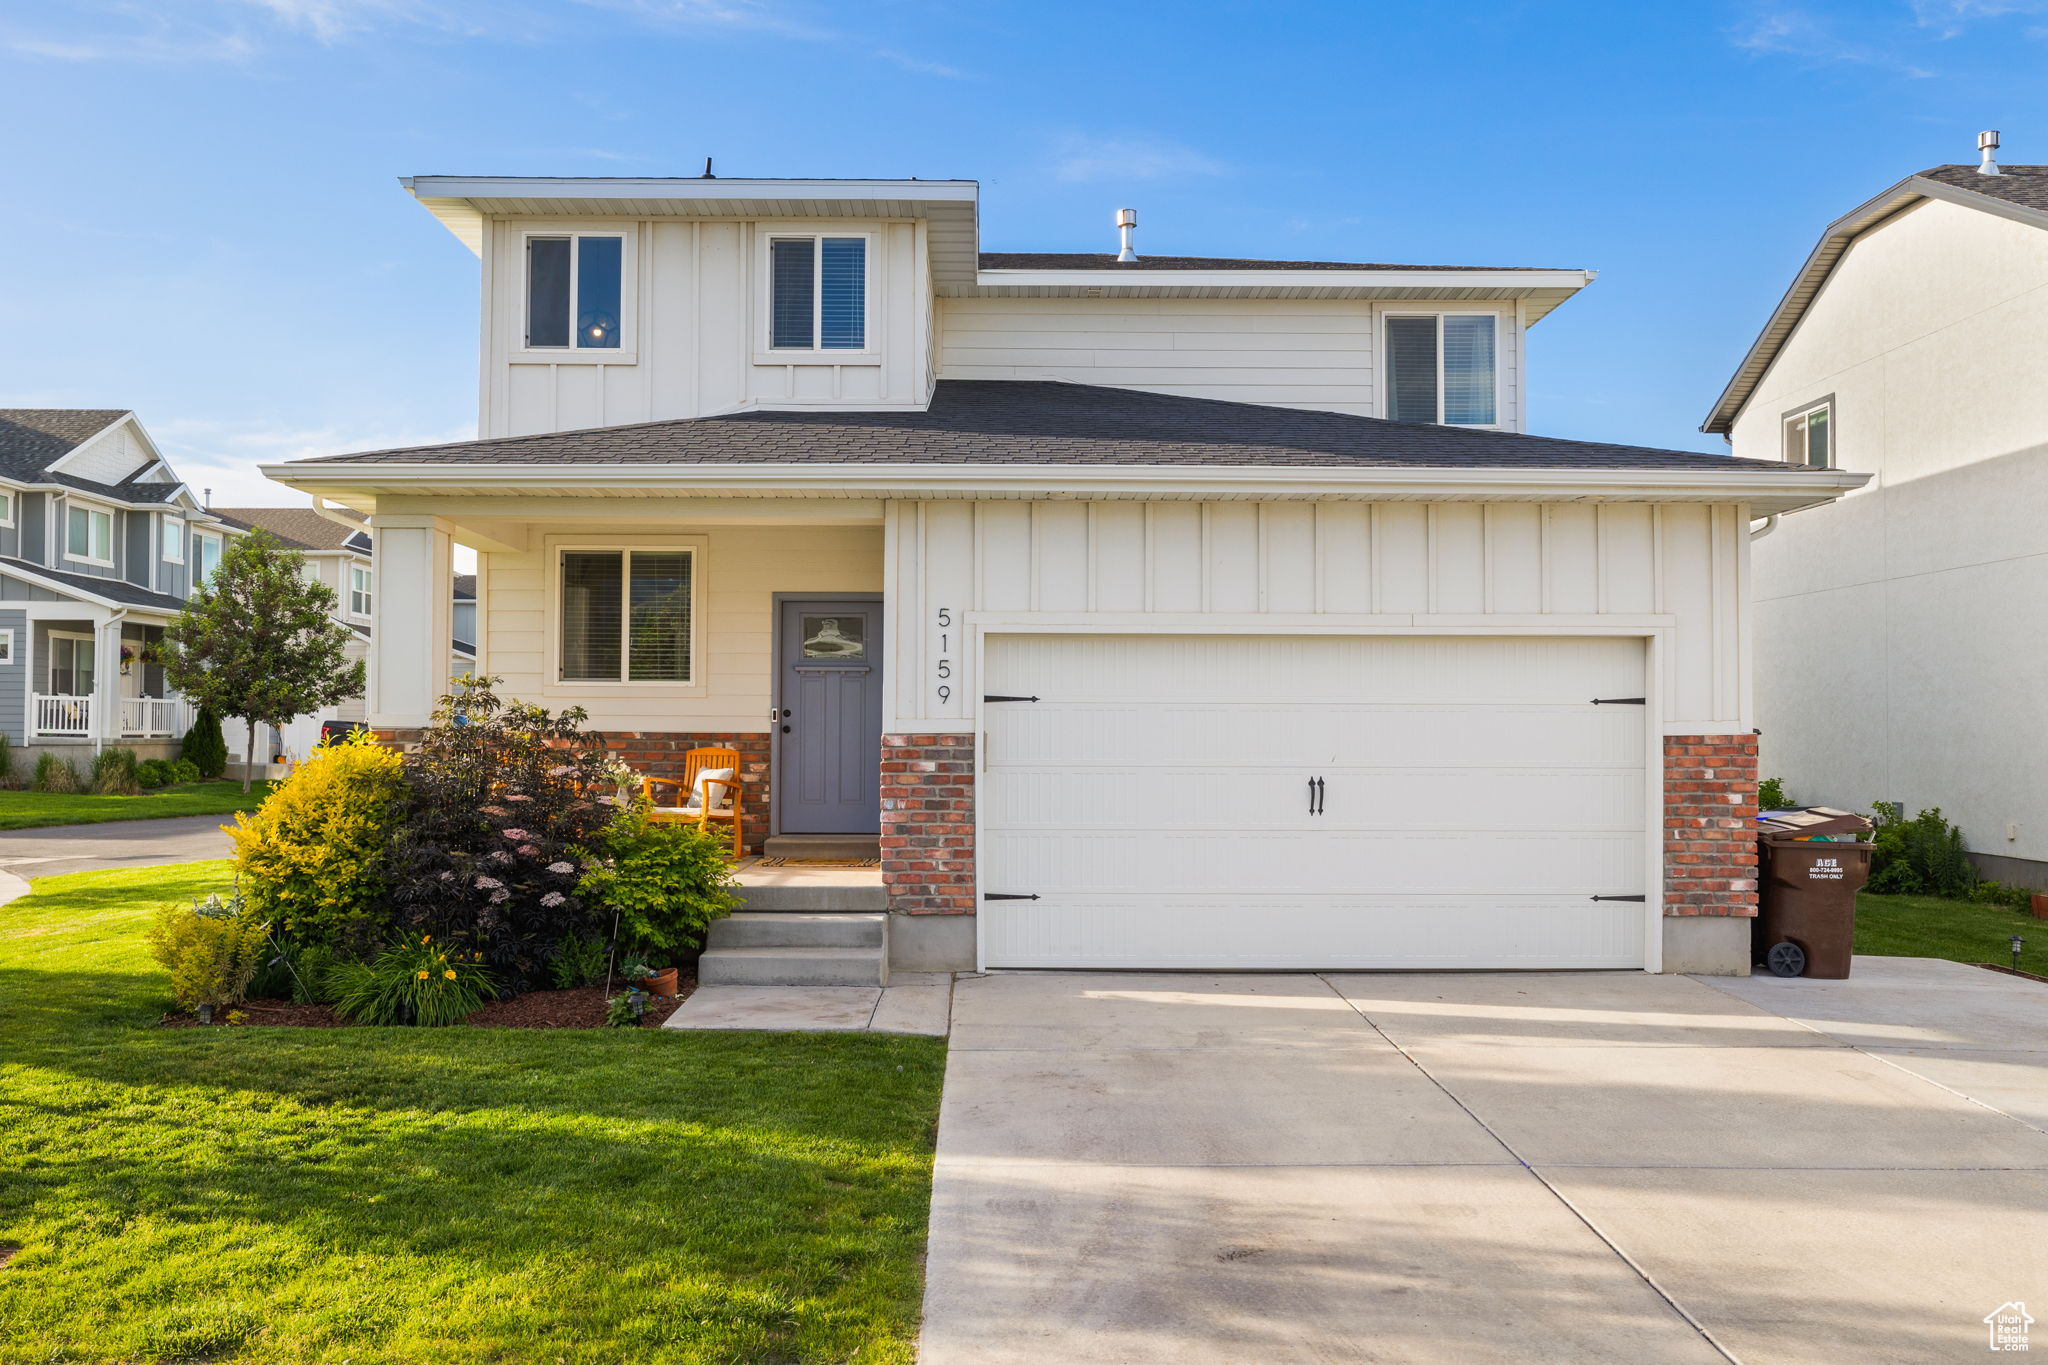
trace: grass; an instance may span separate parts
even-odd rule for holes
[[[228,815],[257,808],[269,790],[269,782],[257,780],[245,796],[238,780],[189,784],[126,796],[45,793],[26,791],[0,791],[0,830],[8,830],[199,815]]]
[[[224,862],[46,878],[0,914],[0,1362],[211,1360],[299,1362],[911,1362],[944,1046],[939,1040],[839,1035],[368,1029],[153,1029],[168,993],[140,938],[154,904],[221,886]]]
[[[1872,955],[1932,957],[1966,962],[2013,963],[2008,940],[2016,933],[2027,941],[2019,962],[2022,969],[2048,976],[2048,921],[2036,919],[2029,913],[1992,905],[1926,896],[1884,896],[1861,893],[1858,897],[1854,951]]]

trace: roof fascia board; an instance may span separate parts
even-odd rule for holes
[[[1983,211],[2023,224],[2048,229],[2047,213],[1915,175],[1902,180],[1828,225],[1699,428],[1704,433],[1728,435],[1762,379],[1855,239],[1884,225],[1898,213],[1922,200],[1932,199]]]
[[[266,477],[309,491],[348,487],[396,491],[458,480],[467,488],[559,494],[577,486],[595,489],[625,487],[726,494],[754,491],[789,494],[859,490],[871,497],[902,488],[964,494],[1189,495],[1315,497],[1366,500],[1478,499],[1744,502],[1790,510],[1831,500],[1866,483],[1870,475],[1838,470],[1706,471],[1679,470],[1489,469],[1184,468],[1152,466],[1022,466],[997,469],[984,465],[616,465],[565,468],[559,465],[336,464],[261,466]]]
[[[1208,287],[1321,288],[1344,287],[1426,289],[1480,286],[1516,290],[1579,290],[1591,283],[1597,272],[1582,270],[1482,271],[1210,270],[1135,271],[1101,270],[1041,270],[1001,268],[977,271],[978,286],[1089,288],[1169,288]]]
[[[974,203],[978,198],[979,182],[971,180],[886,180],[687,178],[429,176],[400,177],[400,184],[418,198],[633,199],[792,199],[813,198],[849,201],[919,199],[930,201]]]

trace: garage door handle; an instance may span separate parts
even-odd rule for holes
[[[1023,900],[1036,901],[1041,898],[1038,894],[994,893],[984,893],[981,898],[985,901],[1016,901]]]
[[[1591,700],[1591,704],[1598,705],[1647,705],[1647,697],[1624,697],[1622,698],[1596,698]]]
[[[1646,902],[1646,896],[1642,894],[1625,894],[1623,895],[1593,895],[1589,899],[1596,902],[1610,901],[1615,902],[1631,902],[1642,903]]]

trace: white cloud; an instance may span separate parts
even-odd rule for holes
[[[1788,9],[1759,12],[1728,35],[1738,48],[1761,54],[1793,57],[1812,65],[1847,63],[1886,68],[1916,79],[1937,74],[1877,45],[1844,36],[1833,20],[1806,10]]]
[[[151,31],[72,37],[49,36],[15,30],[0,30],[0,49],[42,59],[69,62],[118,62],[171,65],[246,61],[255,54],[256,45],[241,32],[176,32],[160,22]]]
[[[307,501],[301,493],[264,478],[258,465],[333,454],[426,445],[474,439],[474,426],[431,431],[370,427],[305,427],[276,423],[189,418],[150,421],[145,414],[144,425],[179,475],[195,492],[211,487],[213,501],[218,505],[298,506]]]
[[[1974,21],[2017,15],[2040,15],[2048,12],[2048,0],[1912,0],[1911,6],[1917,25],[1934,30],[1944,39],[1960,36]]]
[[[1225,174],[1228,168],[1222,163],[1183,145],[1169,141],[1075,136],[1065,139],[1055,153],[1053,172],[1058,179],[1074,182],[1095,181],[1156,181]]]
[[[877,49],[873,55],[908,72],[958,80],[974,79],[970,73],[943,63],[919,59],[892,49]]]
[[[633,16],[656,23],[688,27],[756,31],[815,41],[830,41],[835,34],[792,17],[780,7],[763,0],[575,0],[585,6]]]

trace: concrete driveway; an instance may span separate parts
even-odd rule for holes
[[[1984,1316],[2013,1299],[2048,1306],[2048,986],[1948,962],[1861,958],[1851,981],[1713,980],[1621,974],[1233,976],[1014,974],[960,980],[939,1137],[922,1354],[924,1365],[1006,1362],[1719,1362],[1914,1362],[1973,1357],[1987,1350]]]

